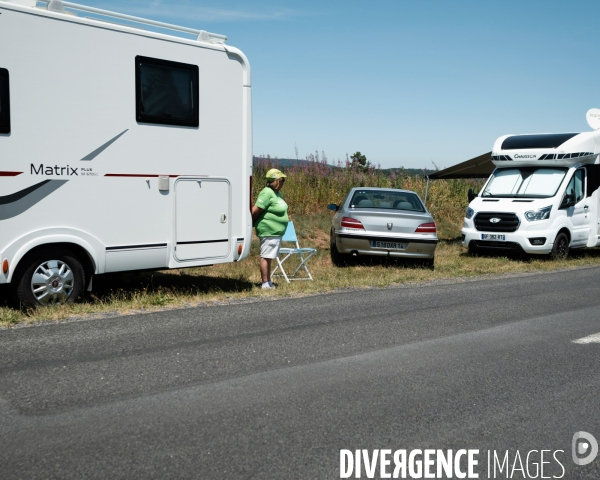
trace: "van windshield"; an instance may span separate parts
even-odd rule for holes
[[[549,198],[555,195],[568,170],[567,168],[528,167],[523,167],[519,168],[508,168],[496,169],[481,195],[483,197],[517,198],[517,197],[540,198]]]

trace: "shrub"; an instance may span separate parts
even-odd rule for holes
[[[360,186],[405,189],[414,191],[424,200],[428,181],[424,175],[408,175],[401,169],[383,172],[380,167],[369,164],[368,169],[358,162],[351,162],[347,159],[345,163],[338,161],[336,165],[329,165],[323,153],[320,160],[318,153],[306,162],[299,162],[291,166],[281,167],[277,158],[257,157],[254,168],[254,185],[253,198],[255,199],[264,186],[262,180],[269,168],[279,168],[288,175],[282,194],[289,206],[290,215],[298,214],[303,215],[325,211],[328,203],[339,204],[351,188]],[[460,235],[465,210],[468,204],[467,195],[469,188],[480,189],[482,180],[454,179],[456,180],[431,180],[429,184],[426,206],[438,224],[438,235],[442,238],[455,238]]]

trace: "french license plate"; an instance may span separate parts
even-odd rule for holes
[[[506,240],[506,236],[501,234],[481,234],[481,240],[494,241],[504,241]]]
[[[406,243],[391,242],[379,241],[372,241],[370,245],[374,248],[390,250],[402,250],[406,249],[408,244]]]

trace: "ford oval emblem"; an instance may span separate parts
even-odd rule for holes
[[[490,222],[495,224],[500,222],[501,220],[500,218],[494,217],[489,220]]]

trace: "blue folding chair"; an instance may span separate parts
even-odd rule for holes
[[[290,221],[282,238],[282,243],[287,242],[295,243],[295,248],[287,248],[282,246],[280,249],[279,255],[285,255],[281,259],[277,256],[277,265],[270,276],[274,277],[284,277],[288,283],[292,280],[314,280],[307,267],[306,263],[310,257],[316,253],[316,248],[301,248],[299,245],[293,222]],[[294,274],[288,275],[285,271],[283,265],[288,259],[294,255],[298,255],[300,263],[293,273]],[[301,270],[305,272],[307,276],[296,276]],[[279,269],[282,273],[276,273]]]

